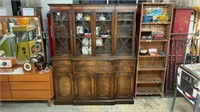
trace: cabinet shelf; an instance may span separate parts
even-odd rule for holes
[[[118,19],[119,22],[128,21],[134,21],[131,19]]]
[[[91,22],[88,20],[76,20],[76,22]]]
[[[61,20],[63,21],[58,20],[54,20],[54,22],[69,22],[71,20]]]
[[[170,40],[165,39],[163,40],[143,40],[139,41],[144,43],[147,42],[153,42],[151,43],[156,42],[168,42]]]
[[[140,84],[156,84],[163,83],[163,81],[159,78],[139,78],[137,83]]]
[[[153,71],[151,70],[158,71],[164,71],[166,69],[164,67],[160,65],[156,65],[152,66],[151,65],[147,66],[140,66],[139,64],[138,70],[141,71]]]
[[[130,36],[117,36],[117,38],[133,38]]]
[[[162,93],[160,89],[158,88],[160,87],[138,87],[137,90],[136,95],[161,95]]]
[[[146,23],[142,23],[142,25],[170,25],[172,23],[170,22],[144,22]]]
[[[111,22],[113,20],[96,20],[96,22]]]

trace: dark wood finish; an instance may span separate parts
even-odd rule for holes
[[[59,12],[70,12],[69,16],[70,20],[70,47],[73,48],[72,53],[62,52],[56,52],[52,59],[55,87],[55,104],[75,104],[79,105],[86,104],[104,104],[127,103],[133,103],[134,88],[135,62],[136,62],[135,57],[135,25],[136,13],[137,7],[133,5],[72,5],[54,4],[50,4],[52,22],[54,22],[53,29],[57,23],[54,18],[53,14]],[[117,17],[122,13],[122,17],[128,17],[130,12],[132,14],[130,18],[123,18],[123,19],[128,21],[126,22],[131,22],[131,26],[126,28],[122,29],[126,31],[125,38],[119,35],[118,31],[117,33],[118,24],[123,22],[122,18]],[[82,34],[77,34],[77,26],[83,26],[83,29],[90,28],[91,32],[91,36],[87,37]],[[56,41],[57,38],[55,34],[60,33],[55,29],[52,30],[54,37],[54,43],[58,42],[56,43],[55,51],[57,46],[59,49],[59,42]],[[77,19],[77,13],[84,14],[82,19]],[[111,32],[106,36],[102,36],[105,31]],[[87,14],[90,18],[90,20],[83,19]],[[100,27],[100,33],[97,32],[96,27]],[[98,39],[103,42],[101,44],[97,43]],[[83,48],[88,48],[86,53]],[[91,51],[88,51],[89,47],[91,47]],[[119,49],[117,53],[117,45]],[[122,44],[122,49],[119,48]],[[120,39],[117,38],[118,35]],[[131,32],[130,34],[129,29]]]
[[[96,73],[96,81],[95,85],[96,83],[95,90],[95,95],[97,100],[113,100],[114,98],[114,82],[113,84],[114,80],[114,74],[112,73]]]
[[[169,45],[170,39],[170,35],[172,22],[173,12],[173,3],[161,3],[155,2],[157,3],[142,3],[141,6],[141,10],[140,15],[141,15],[139,27],[140,27],[138,43],[138,53],[136,77],[135,92],[135,96],[144,95],[159,95],[162,97],[164,96],[164,92],[165,76],[167,66],[168,54]],[[169,15],[169,20],[164,22],[163,21],[151,22],[143,22],[143,16],[147,14],[146,8],[156,8],[154,7],[159,7],[167,10],[167,11]],[[166,39],[160,40],[142,40],[143,32],[164,32],[164,38]],[[164,56],[156,56],[144,55],[140,55],[140,50],[147,49],[149,48],[157,48],[158,52],[162,51],[166,53],[166,55]]]
[[[115,77],[115,98],[118,99],[129,99],[133,98],[133,85],[134,87],[133,80],[133,73],[118,73],[120,74],[116,74]]]
[[[74,76],[74,80],[75,86],[74,84],[75,94],[75,98],[73,99],[78,100],[87,100],[94,99],[94,74],[92,73],[75,73]]]
[[[55,93],[56,99],[61,100],[63,99],[72,100],[74,96],[73,87],[73,77],[72,73],[54,73],[54,77],[55,75],[54,79],[55,89]]]

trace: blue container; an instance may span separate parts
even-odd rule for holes
[[[143,22],[152,22],[153,21],[153,17],[151,16],[143,16]]]

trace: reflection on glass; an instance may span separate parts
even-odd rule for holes
[[[36,17],[1,17],[0,20],[0,49],[1,53],[0,56],[3,57],[16,57],[17,60],[19,64],[22,63],[29,61],[31,57],[32,57],[36,54],[40,53],[40,55],[43,51],[42,50],[42,44],[40,28],[40,23],[38,18]]]

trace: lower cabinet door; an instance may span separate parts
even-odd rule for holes
[[[114,74],[112,73],[96,73],[96,80],[95,85],[96,83],[95,90],[95,98],[99,100],[109,100],[114,99]]]
[[[94,99],[94,74],[92,73],[75,73],[74,76],[74,80],[75,86],[74,84],[75,94],[75,100],[89,100]]]
[[[55,95],[56,99],[61,100],[72,100],[74,96],[73,85],[73,77],[72,73],[54,73],[54,79],[55,91]]]
[[[116,73],[115,78],[115,98],[118,99],[127,99],[131,98],[132,100],[133,96],[133,90],[134,86],[133,79],[133,73],[125,73],[121,72],[123,73]]]

